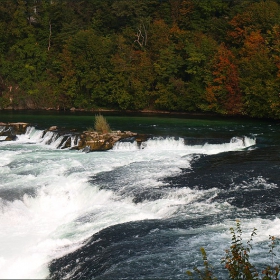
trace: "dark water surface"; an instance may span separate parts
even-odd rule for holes
[[[222,135],[226,137],[237,136],[241,136],[250,133],[264,134],[265,138],[276,137],[280,126],[279,121],[269,121],[237,118],[231,117],[223,118],[215,116],[163,114],[126,113],[125,115],[119,113],[109,112],[103,113],[113,130],[129,130],[141,133],[145,133],[164,136],[189,136],[210,138],[218,135]],[[54,125],[71,129],[77,129],[81,131],[94,126],[94,120],[96,113],[90,112],[37,111],[14,111],[0,111],[0,118],[2,122],[27,122],[44,129]]]
[[[229,118],[182,116],[130,115],[104,114],[113,130],[128,130],[151,135],[151,139],[139,149],[134,143],[127,142],[119,143],[112,151],[87,154],[75,151],[51,149],[41,144],[36,135],[38,130],[54,125],[81,130],[94,126],[94,114],[84,113],[1,112],[0,114],[0,122],[13,122],[20,121],[32,123],[36,128],[34,134],[9,144],[0,142],[0,154],[2,158],[0,188],[0,208],[3,214],[0,223],[4,230],[1,237],[3,258],[0,262],[0,276],[8,278],[19,276],[59,279],[187,279],[186,270],[202,264],[199,248],[204,246],[220,280],[227,279],[227,273],[223,270],[220,260],[230,243],[229,227],[235,226],[235,219],[240,219],[244,230],[244,240],[248,239],[253,228],[257,228],[252,259],[259,269],[271,261],[268,255],[269,234],[280,238],[280,198],[279,194],[280,178],[280,122]],[[17,243],[18,252],[13,254],[7,251]],[[276,261],[279,261],[280,251],[276,246]],[[15,268],[22,273],[14,274]],[[26,266],[24,260],[30,261]]]

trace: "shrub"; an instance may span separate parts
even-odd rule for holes
[[[241,226],[239,221],[236,221],[236,228],[230,228],[232,239],[230,248],[226,251],[226,255],[222,258],[221,262],[225,267],[228,271],[229,275],[229,279],[240,280],[255,280],[255,279],[272,280],[273,279],[278,280],[279,270],[279,266],[274,264],[274,259],[275,237],[271,236],[269,237],[270,241],[269,249],[269,253],[271,257],[271,266],[268,265],[262,272],[263,276],[260,278],[256,268],[250,261],[250,252],[252,248],[252,243],[253,238],[256,234],[256,228],[252,232],[249,241],[247,241],[247,245],[244,245],[242,241],[242,231]],[[194,275],[196,275],[196,279],[208,280],[212,280],[217,279],[214,275],[212,268],[208,261],[206,252],[205,252],[204,248],[201,248],[204,270],[199,270],[196,266],[191,273],[188,269],[187,273],[192,280]]]
[[[202,255],[203,261],[204,270],[200,270],[196,267],[193,268],[193,270],[198,277],[198,279],[207,280],[217,280],[217,279],[213,274],[212,266],[209,264],[206,252],[204,248],[202,247],[200,250]],[[190,271],[187,271],[188,276],[192,278],[189,279],[193,279],[194,273]]]
[[[105,117],[100,114],[98,115],[96,115],[95,118],[94,128],[97,132],[105,134],[105,133],[109,133],[111,130],[109,125]]]
[[[92,127],[87,127],[87,131],[90,132],[94,132],[96,130]]]

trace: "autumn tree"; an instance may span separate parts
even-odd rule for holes
[[[241,89],[244,94],[244,102],[247,113],[252,116],[257,117],[268,117],[274,115],[277,108],[279,115],[279,79],[277,76],[278,70],[277,65],[275,62],[275,58],[271,55],[270,50],[267,46],[264,38],[259,31],[253,32],[245,37],[244,44],[242,51],[243,56],[239,63],[241,71],[241,80],[240,78]]]
[[[207,82],[206,93],[206,98],[210,110],[215,111],[222,114],[227,114],[234,115],[242,113],[242,97],[239,82],[239,74],[234,55],[224,44],[219,46],[217,53],[214,58],[212,64],[212,78]]]
[[[72,107],[84,109],[101,108],[112,108],[124,110],[158,109],[172,111],[208,111],[223,114],[243,114],[255,117],[264,117],[279,118],[280,54],[280,2],[276,0],[204,0],[140,0],[136,1],[124,0],[51,0],[2,0],[0,4],[0,107],[27,108],[45,108],[68,109]]]

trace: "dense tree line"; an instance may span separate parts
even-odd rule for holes
[[[125,110],[141,110],[145,109],[192,112],[197,111],[213,112],[226,115],[243,115],[280,119],[280,0],[138,0],[1,0],[0,5],[0,108],[45,108],[68,109],[72,107],[83,109],[109,108]]]

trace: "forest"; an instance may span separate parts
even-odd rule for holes
[[[280,0],[105,0],[0,0],[0,109],[46,109],[67,110],[74,109],[93,110],[104,109],[141,111],[146,110],[176,112],[205,112],[223,115],[245,116],[261,118],[280,119]]]

